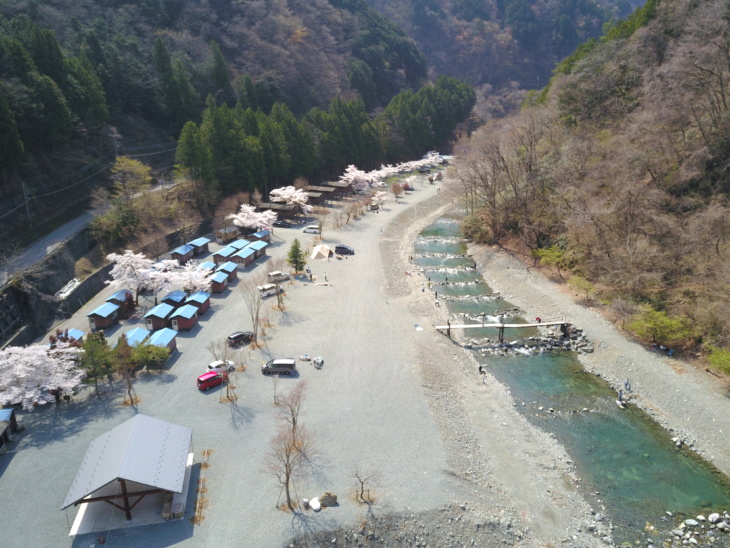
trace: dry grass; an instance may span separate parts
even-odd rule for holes
[[[107,263],[105,257],[100,245],[96,245],[85,255],[76,261],[74,269],[75,271],[74,276],[80,280],[85,279]]]

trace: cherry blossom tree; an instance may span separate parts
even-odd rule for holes
[[[0,405],[21,404],[24,410],[32,410],[34,406],[54,402],[64,392],[71,392],[80,385],[85,376],[84,371],[76,366],[80,349],[58,341],[53,349],[43,345],[33,345],[25,347],[8,347],[0,351]]]
[[[381,205],[387,200],[389,199],[389,195],[386,192],[382,191],[376,191],[371,197],[371,203]]]
[[[129,287],[134,288],[135,294],[135,303],[138,303],[139,293],[149,286],[151,270],[154,261],[148,259],[143,253],[136,254],[130,250],[125,250],[124,254],[110,253],[106,259],[115,264],[110,273],[112,280],[106,282],[113,287]]]
[[[168,289],[178,281],[178,275],[175,269],[180,266],[177,260],[167,259],[153,264],[149,270],[148,279],[148,286],[153,292],[155,299],[155,305],[157,304],[158,294],[162,291]]]
[[[242,204],[238,213],[229,214],[225,219],[231,219],[234,225],[244,228],[253,228],[258,230],[271,228],[277,218],[277,214],[272,211],[256,212],[255,207],[247,204]]]
[[[353,165],[349,165],[343,174],[339,177],[339,181],[352,185],[354,191],[360,193],[369,190],[370,186],[370,178],[366,172],[358,169]]]
[[[270,198],[271,202],[285,203],[289,205],[294,205],[299,208],[302,214],[307,214],[311,212],[312,208],[307,202],[309,197],[303,189],[299,189],[293,186],[280,187],[282,188],[275,189],[270,192]]]
[[[200,291],[210,292],[211,281],[207,271],[199,268],[197,261],[191,260],[186,263],[183,268],[182,271],[177,273],[175,283],[182,286],[187,291],[194,293]]]

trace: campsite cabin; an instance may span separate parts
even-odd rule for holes
[[[198,316],[202,316],[206,314],[210,307],[210,294],[204,291],[199,291],[189,296],[186,300],[186,304],[190,304],[198,308]]]
[[[164,303],[160,303],[160,304],[151,309],[144,317],[146,321],[146,327],[151,331],[153,331],[164,328],[169,326],[169,318],[174,309],[171,305]]]
[[[232,240],[236,238],[239,234],[238,227],[234,226],[229,226],[216,230],[215,234],[215,238],[217,243],[222,245],[226,245]]]
[[[162,299],[162,303],[168,304],[174,308],[177,308],[183,305],[187,296],[185,292],[181,290],[175,290],[170,292]]]
[[[293,204],[289,204],[281,202],[262,202],[257,205],[256,210],[257,212],[266,211],[274,211],[277,215],[279,219],[294,219],[299,211],[298,205]]]
[[[128,297],[132,297],[134,296],[132,291],[128,289],[121,289],[110,296],[106,300],[106,302],[110,302],[119,306],[123,306],[126,301]]]
[[[255,254],[255,250],[248,247],[246,247],[241,250],[231,257],[231,261],[237,264],[239,268],[245,269],[249,266],[254,262],[256,258]]]
[[[234,261],[230,261],[223,264],[218,267],[217,272],[224,272],[227,274],[229,283],[237,279],[237,265]]]
[[[208,276],[212,274],[216,269],[216,263],[208,261],[207,261],[200,264],[196,267],[196,271],[197,270],[205,271]]]
[[[107,329],[118,322],[120,306],[113,303],[107,302],[88,314],[87,315],[90,328],[93,332],[98,329]]]
[[[9,408],[7,409],[0,409],[0,455],[7,453],[7,444],[15,438],[16,433],[21,431],[25,428],[17,424],[14,408]]]
[[[130,347],[136,347],[143,343],[151,335],[151,331],[141,327],[136,327],[124,333]]]
[[[266,255],[265,248],[269,245],[266,241],[261,240],[250,243],[245,249],[252,249],[254,252],[254,260],[255,260]]]
[[[353,188],[352,183],[343,181],[329,181],[325,183],[327,187],[332,187],[335,189],[334,193],[337,198],[341,199],[348,195],[352,195],[354,191]]]
[[[180,265],[184,264],[193,257],[193,255],[195,248],[189,244],[184,244],[171,252],[171,258],[178,261]]]
[[[239,248],[234,247],[231,245],[229,245],[217,251],[213,255],[213,261],[217,264],[221,264],[229,261],[233,255],[234,255],[238,252]]]
[[[198,322],[197,318],[198,312],[198,308],[190,304],[187,304],[174,311],[170,317],[171,326],[174,331],[189,331],[196,326]]]
[[[210,278],[211,282],[211,292],[214,294],[219,294],[224,292],[228,284],[228,273],[224,272],[217,272]]]
[[[229,246],[234,248],[240,251],[242,249],[247,246],[251,243],[251,241],[246,239],[241,238],[234,241],[229,244]]]
[[[265,229],[254,233],[249,236],[251,241],[264,241],[270,244],[271,240],[271,229]]]
[[[152,334],[146,343],[163,348],[167,348],[172,353],[177,349],[176,340],[177,332],[171,329],[166,327]]]
[[[204,237],[200,237],[186,244],[193,247],[193,255],[196,256],[209,253],[209,246],[210,240]]]

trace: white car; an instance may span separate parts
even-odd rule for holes
[[[319,226],[315,225],[306,226],[303,230],[304,233],[319,234],[321,233]]]
[[[235,370],[235,366],[233,362],[229,360],[223,361],[220,360],[209,363],[207,367],[207,372],[218,372],[233,371]]]

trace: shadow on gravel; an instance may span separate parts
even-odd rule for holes
[[[292,326],[296,324],[300,324],[311,319],[311,317],[300,314],[287,311],[283,311],[281,315],[281,319],[279,321],[279,326]]]
[[[157,370],[147,370],[137,375],[136,382],[144,384],[152,383],[159,384],[172,384],[178,377],[175,375]]]
[[[295,512],[292,516],[292,533],[297,540],[296,546],[321,546],[313,537],[315,534],[333,529],[336,525],[336,520],[326,515],[327,508],[318,513],[314,513]]]
[[[227,402],[224,404],[228,407],[230,414],[231,425],[235,430],[239,430],[242,427],[252,422],[256,414],[251,408],[239,405],[235,402]]]

